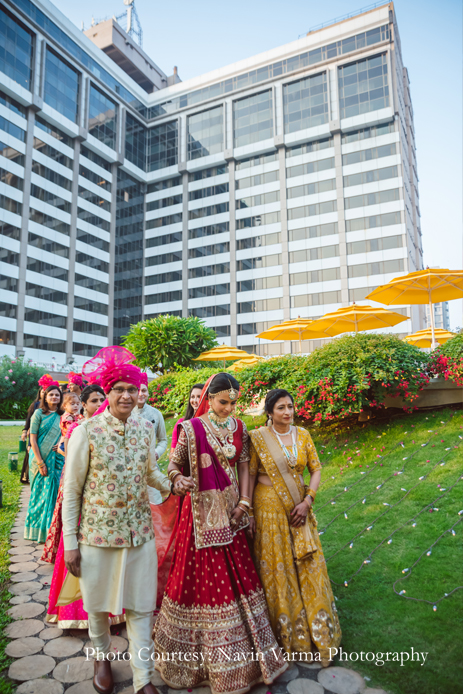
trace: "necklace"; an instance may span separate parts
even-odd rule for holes
[[[272,425],[273,432],[274,432],[281,447],[287,459],[288,464],[291,468],[295,467],[297,463],[298,449],[296,435],[296,427],[292,428],[291,425],[289,431],[284,434],[279,434]],[[284,436],[291,433],[292,440],[292,444],[291,449],[283,443],[280,436]]]
[[[219,442],[227,459],[233,459],[236,454],[236,448],[233,444],[233,436],[237,428],[236,420],[229,416],[225,418],[219,418],[210,408],[208,415],[212,431]]]

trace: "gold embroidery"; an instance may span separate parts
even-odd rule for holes
[[[212,460],[209,454],[201,454],[200,457],[200,467],[203,468],[207,468],[211,466],[212,464]]]

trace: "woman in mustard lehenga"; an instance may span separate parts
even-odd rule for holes
[[[280,646],[291,656],[291,660],[318,661],[326,668],[330,663],[330,648],[336,649],[341,641],[341,630],[312,506],[321,477],[321,467],[315,447],[309,433],[301,427],[292,426],[294,411],[293,398],[286,390],[276,389],[268,393],[264,404],[268,419],[267,425],[251,431],[251,460],[250,464],[251,494],[258,476],[253,496],[254,522],[251,527],[254,538],[254,555],[256,567],[264,588],[272,627]],[[310,473],[310,486],[305,485],[303,476],[306,466]]]

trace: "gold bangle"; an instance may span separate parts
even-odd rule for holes
[[[178,470],[174,469],[168,472],[168,477],[171,483],[173,484],[177,476],[183,474]]]
[[[313,503],[315,500],[316,495],[317,497],[317,492],[313,492],[315,491],[313,489],[309,489],[306,495],[304,496],[311,496]]]
[[[251,504],[249,503],[251,502],[245,499],[241,498],[240,499],[238,503],[240,504],[240,503],[249,508]]]
[[[245,513],[249,516],[249,513],[247,508],[240,505],[240,503],[238,503],[238,508],[239,508]]]

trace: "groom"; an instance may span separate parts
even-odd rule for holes
[[[157,468],[155,450],[156,442],[153,423],[130,413],[137,405],[141,376],[140,370],[132,364],[113,365],[109,350],[107,366],[99,366],[99,375],[109,406],[101,413],[86,421],[74,430],[67,449],[63,502],[63,532],[65,565],[72,574],[79,577],[84,608],[88,614],[89,634],[98,655],[94,663],[94,687],[99,694],[111,694],[114,688],[110,662],[106,657],[110,650],[109,614],[118,615],[125,611],[135,693],[158,694],[150,681],[154,671],[152,631],[157,588],[157,557],[147,485],[154,487],[165,497],[171,490],[171,483]]]

